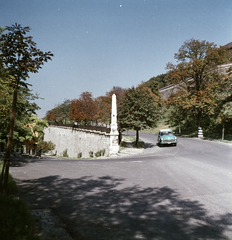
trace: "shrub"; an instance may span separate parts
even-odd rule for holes
[[[101,150],[95,153],[95,157],[98,157],[106,155],[105,154],[105,149]]]
[[[91,150],[89,153],[90,158],[93,158],[93,152]]]
[[[95,157],[100,157],[101,155],[101,151],[99,151],[95,153]]]
[[[68,149],[65,149],[63,152],[63,157],[69,157],[67,151],[68,153]]]
[[[42,144],[41,149],[41,151],[45,153],[55,149],[56,145],[50,141],[46,142],[45,140]]]
[[[82,158],[82,152],[78,153],[78,157],[77,155],[78,158]]]

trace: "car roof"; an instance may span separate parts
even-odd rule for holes
[[[170,129],[161,129],[158,131],[163,132],[167,132],[171,131],[172,133],[172,130]]]

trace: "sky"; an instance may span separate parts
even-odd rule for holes
[[[135,87],[143,81],[147,81],[151,78],[166,72],[166,63],[171,62],[175,63],[174,55],[185,41],[190,39],[205,40],[222,46],[232,41],[232,0],[0,0],[0,27],[10,26],[15,23],[20,24],[24,27],[28,25],[31,29],[28,35],[33,36],[33,41],[37,43],[37,47],[44,52],[51,51],[54,55],[53,60],[45,63],[39,73],[31,74],[28,83],[32,84],[33,93],[38,93],[42,99],[35,101],[41,108],[37,113],[39,118],[44,117],[47,111],[62,103],[66,99],[77,99],[85,91],[91,92],[94,98],[103,96],[115,86],[126,88]]]

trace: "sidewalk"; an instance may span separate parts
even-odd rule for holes
[[[126,144],[126,147],[121,150],[118,151],[120,152],[115,155],[110,156],[111,158],[114,157],[123,157],[135,155],[139,155],[143,153],[144,149],[142,148],[136,148],[132,146],[132,142],[127,138],[124,136],[123,135],[122,142],[123,140]]]

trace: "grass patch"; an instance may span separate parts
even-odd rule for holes
[[[157,127],[153,128],[150,128],[142,130],[142,132],[149,133],[155,134],[154,133],[158,134],[160,129],[166,129],[170,128],[168,124],[163,120],[162,120],[158,122]]]
[[[0,239],[9,240],[39,240],[39,238],[34,235],[31,215],[28,208],[27,204],[21,200],[17,197],[18,193],[17,185],[11,175],[9,175],[8,190],[8,195],[0,194]],[[0,169],[2,169],[2,160],[0,163]]]

